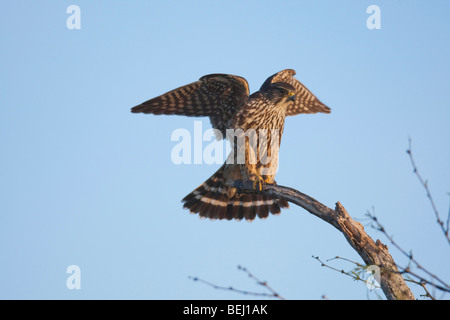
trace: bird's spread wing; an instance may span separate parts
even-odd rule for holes
[[[260,91],[272,83],[280,82],[284,82],[289,84],[293,86],[296,90],[296,94],[294,103],[286,110],[286,116],[292,116],[301,113],[315,113],[319,112],[326,113],[330,113],[331,109],[325,105],[318,99],[299,81],[293,76],[297,73],[291,69],[286,69],[275,74],[268,78],[261,87]]]
[[[228,121],[234,114],[239,107],[248,99],[249,93],[249,87],[247,81],[243,78],[235,75],[219,74],[210,74],[202,77],[197,81],[168,92],[162,95],[147,101],[130,109],[134,113],[157,114],[195,116],[209,116],[213,127],[221,131],[224,138]]]

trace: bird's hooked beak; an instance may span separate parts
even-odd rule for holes
[[[292,92],[290,93],[289,94],[288,100],[291,101],[295,101],[295,93]]]

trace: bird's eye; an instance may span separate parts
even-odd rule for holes
[[[285,95],[289,92],[285,89],[280,87],[277,88],[279,91],[280,92],[284,95]]]

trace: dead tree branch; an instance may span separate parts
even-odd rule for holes
[[[375,242],[365,231],[363,225],[358,222],[353,220],[342,205],[337,201],[335,210],[331,209],[309,196],[291,188],[277,185],[268,184],[264,185],[262,191],[254,190],[252,182],[248,181],[238,181],[235,185],[239,193],[258,193],[280,199],[284,199],[301,207],[310,213],[330,224],[343,234],[347,241],[360,256],[367,265],[376,265],[381,269],[380,285],[387,299],[392,300],[413,300],[415,298],[399,271],[394,260],[388,251],[388,247],[379,240]]]

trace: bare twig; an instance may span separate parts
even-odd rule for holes
[[[449,208],[447,218],[447,223],[446,228],[448,234],[450,227],[450,205],[449,203]],[[449,195],[450,197],[450,193],[446,193]]]
[[[341,260],[349,262],[357,266],[358,267],[364,267],[363,265],[359,263],[346,258],[341,257],[337,256],[336,257],[325,260],[328,262],[328,261],[337,260]]]
[[[441,229],[449,245],[450,245],[449,225],[450,221],[450,207],[449,212],[446,224],[441,220],[440,215],[438,211],[428,186],[428,181],[424,180],[420,174],[416,165],[412,152],[412,142],[410,137],[409,139],[409,147],[407,151],[406,151],[409,156],[414,172],[418,179],[420,183],[424,188],[426,192],[427,198],[428,198],[436,218],[437,222]]]
[[[324,262],[317,256],[312,256],[314,259],[321,263],[321,266],[335,271],[345,275],[351,278],[356,281],[361,281],[365,283],[368,283],[364,279],[360,277],[358,273],[354,272],[349,272],[342,269],[339,269],[331,266]],[[334,258],[326,260],[327,262],[335,259],[340,257],[335,257],[337,258]],[[356,264],[361,267],[363,266],[360,264]]]
[[[254,275],[247,269],[245,267],[239,266],[238,265],[238,269],[244,272],[252,279],[256,281],[259,285],[264,286],[267,290],[271,292],[272,296],[283,300],[285,299],[277,293],[272,287],[268,285],[267,281],[262,281],[259,279]]]
[[[424,289],[425,293],[426,294],[420,296],[431,298],[429,299],[433,300],[436,300],[436,298],[432,295],[431,294],[426,286],[427,284],[427,282],[423,281],[419,281],[409,278],[407,278],[404,280],[415,284],[420,286]]]
[[[429,298],[433,300],[436,300],[431,294],[428,290],[426,286],[426,283],[424,282],[420,282],[419,285],[423,288],[426,293],[425,295],[422,295]]]
[[[398,249],[405,257],[407,257],[409,262],[407,267],[399,267],[400,271],[399,272],[404,274],[408,274],[414,277],[419,280],[418,283],[423,287],[426,283],[442,291],[446,292],[450,292],[450,286],[434,274],[429,271],[420,264],[413,256],[412,252],[408,252],[401,247],[388,233],[385,228],[381,225],[376,216],[372,213],[368,212],[367,215],[372,221],[374,223],[374,227],[384,235],[394,247]],[[411,270],[411,263],[418,269],[434,280],[434,282],[426,279],[422,276]]]
[[[316,260],[321,263],[321,266],[327,268],[345,275],[353,279],[353,280],[362,282],[366,284],[367,288],[371,289],[370,292],[374,292],[376,294],[377,298],[381,298],[376,291],[372,291],[372,289],[380,289],[381,287],[377,281],[374,282],[373,279],[377,280],[379,279],[368,277],[365,279],[360,275],[364,273],[362,272],[368,273],[368,267],[370,266],[365,266],[359,263],[346,258],[344,258],[337,256],[333,258],[328,259],[324,262],[317,256],[311,256]],[[339,269],[328,264],[326,262],[332,261],[335,260],[341,260],[352,263],[357,267],[350,271],[346,271],[342,269]]]
[[[277,298],[275,299],[285,300],[285,298],[283,297],[270,286],[268,284],[266,281],[262,281],[254,275],[247,269],[241,266],[238,266],[238,270],[245,272],[251,279],[255,280],[257,284],[262,286],[271,293],[257,292],[239,289],[237,289],[231,286],[225,287],[227,286],[221,286],[199,278],[197,277],[193,277],[189,276],[189,279],[203,283],[215,289],[221,290],[225,290],[234,292],[246,295],[259,296],[270,298]]]

